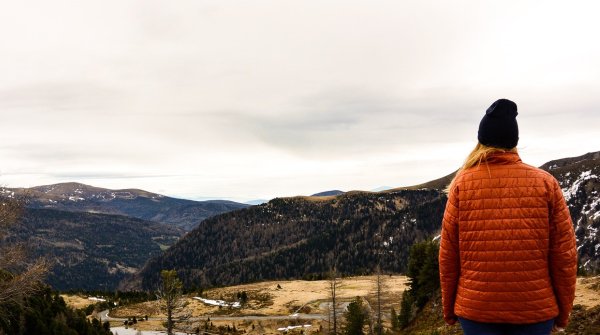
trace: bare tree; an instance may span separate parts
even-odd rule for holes
[[[382,300],[381,298],[382,292],[385,288],[384,279],[382,275],[382,271],[380,265],[377,265],[376,270],[375,286],[376,304],[375,308],[376,316],[375,324],[374,328],[377,335],[382,335],[383,331],[382,312]]]
[[[386,251],[386,245],[384,241],[383,228],[382,224],[379,227],[378,239],[377,237],[378,242],[377,259],[378,259],[375,271],[376,276],[375,281],[375,295],[376,299],[375,306],[375,325],[373,325],[372,318],[370,316],[370,333],[372,334],[374,329],[375,334],[382,335],[383,331],[382,310],[382,292],[385,288],[384,280],[382,274],[381,264],[382,260],[382,256]]]
[[[49,264],[45,259],[40,258],[31,262],[27,256],[27,249],[25,244],[10,240],[10,230],[16,226],[23,213],[25,203],[24,198],[15,197],[13,193],[0,188],[0,318],[8,318],[7,311],[1,307],[13,304],[22,305],[23,298],[36,292],[42,288],[41,282],[44,278],[49,268]]]
[[[337,291],[341,284],[342,280],[338,276],[337,270],[334,265],[330,271],[329,278],[329,290],[331,301],[329,317],[330,317],[330,322],[329,326],[330,330],[330,334],[337,334],[338,325],[337,324],[337,296],[338,292]],[[330,328],[333,326],[333,329]]]
[[[167,316],[166,326],[168,335],[172,335],[176,323],[184,322],[188,320],[191,315],[185,308],[187,305],[184,299],[182,299],[182,291],[183,285],[178,276],[176,270],[161,270],[162,285],[157,294],[158,298],[162,301],[162,307],[165,309]]]

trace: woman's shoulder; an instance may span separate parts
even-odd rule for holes
[[[527,170],[528,174],[528,176],[535,177],[542,179],[547,182],[554,183],[558,183],[557,179],[550,173],[549,172],[537,167],[524,163],[521,162],[522,167]]]
[[[461,169],[457,171],[452,183],[453,187],[455,188],[459,185],[463,184],[466,182],[474,180],[476,176],[475,174],[476,172],[474,168],[470,168],[466,169]]]
[[[480,186],[480,182],[498,178],[517,179],[535,179],[548,185],[552,185],[558,183],[558,182],[554,176],[548,172],[540,168],[519,161],[513,164],[506,164],[502,165],[490,164],[489,165],[483,164],[466,169],[458,171],[454,180],[454,184],[458,185],[466,183],[470,185],[474,183]]]

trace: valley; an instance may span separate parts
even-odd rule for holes
[[[116,288],[121,281],[140,270],[148,259],[158,255],[176,243],[179,238],[206,218],[229,211],[247,207],[247,205],[228,201],[215,200],[202,202],[173,198],[137,189],[111,190],[78,183],[63,183],[29,188],[0,188],[0,197],[20,199],[24,207],[20,222],[9,230],[7,242],[27,245],[30,258],[45,257],[51,265],[46,282],[57,290],[86,289],[111,290]]]
[[[18,216],[18,224],[5,228],[3,243],[24,245],[29,251],[30,260],[43,256],[51,266],[45,281],[55,290],[121,292],[153,296],[160,284],[160,271],[167,269],[175,270],[186,292],[185,306],[187,323],[178,329],[193,331],[200,327],[208,333],[265,334],[288,332],[314,333],[329,327],[328,276],[334,266],[343,279],[338,292],[339,317],[355,297],[372,312],[374,300],[374,274],[378,263],[386,274],[382,298],[384,327],[391,328],[391,307],[399,314],[402,293],[409,283],[402,274],[408,273],[411,246],[438,237],[446,196],[442,189],[453,176],[449,175],[421,185],[395,188],[379,192],[357,191],[328,191],[309,196],[281,197],[256,206],[219,207],[221,212],[204,217],[197,215],[206,204],[192,203],[189,208],[178,200],[138,190],[106,190],[75,183],[59,184],[28,189],[2,189],[0,197],[15,199],[28,195],[26,204]],[[598,296],[600,255],[600,152],[552,161],[541,166],[558,179],[571,213],[577,240],[581,277],[578,281],[574,313],[574,325],[589,325],[600,311]],[[155,300],[141,303],[126,304],[109,312],[104,309],[96,311],[98,317],[116,327],[135,316],[138,321],[134,327],[144,330],[164,329],[164,313]],[[431,289],[432,295],[426,307],[417,313],[404,333],[428,333],[432,329],[442,327],[438,298]],[[72,307],[90,309],[87,297],[63,296]],[[224,303],[219,307],[219,301],[242,303],[241,309]],[[459,334],[451,327],[442,329],[440,334]],[[246,296],[244,304],[240,301],[242,292]]]
[[[208,319],[216,327],[234,327],[243,334],[281,334],[286,327],[299,327],[285,330],[297,333],[301,328],[305,334],[319,333],[319,329],[329,328],[331,297],[329,287],[330,281],[324,280],[307,281],[297,280],[288,281],[271,281],[218,288],[203,291],[202,297],[213,299],[223,299],[227,301],[236,301],[237,292],[247,292],[249,301],[240,308],[221,308],[203,303],[194,298],[197,294],[192,293],[184,296],[190,317],[181,329],[193,330],[196,326],[201,328]],[[148,315],[148,321],[139,321],[130,328],[142,331],[164,331],[162,324],[166,317],[158,302],[152,301],[117,308],[110,311],[101,311],[99,316],[103,321],[109,320],[112,327],[122,327],[124,321],[136,316],[138,321]],[[347,304],[357,296],[367,303],[374,318],[376,303],[376,276],[359,276],[342,278],[337,292],[338,304],[338,318],[342,324]],[[391,307],[399,312],[402,293],[408,286],[408,278],[404,276],[383,276],[384,289],[381,296],[384,326],[391,329]],[[600,277],[580,277],[578,280],[575,303],[585,309],[590,309],[600,306]],[[66,301],[74,307],[79,308],[89,302],[85,296],[65,295]]]
[[[268,203],[222,214],[208,219],[159,256],[149,260],[142,270],[123,283],[121,289],[149,289],[156,286],[160,269],[176,269],[186,286],[201,286],[230,285],[267,280],[284,279],[321,279],[335,263],[341,273],[346,276],[370,274],[380,261],[384,272],[401,273],[406,271],[409,247],[416,242],[429,239],[438,234],[447,196],[441,191],[453,177],[449,175],[418,186],[396,188],[380,192],[350,191],[336,195],[275,198]],[[544,164],[541,168],[553,175],[559,182],[570,210],[577,239],[581,273],[595,274],[600,271],[600,194],[600,151],[576,157],[559,159]]]
[[[216,326],[235,326],[239,330],[249,334],[281,334],[283,328],[310,325],[310,327],[299,327],[307,334],[317,332],[321,327],[327,329],[329,322],[330,302],[329,281],[325,280],[306,281],[298,280],[289,281],[271,281],[217,288],[203,291],[202,297],[213,299],[222,299],[226,301],[236,301],[237,292],[246,292],[249,300],[240,308],[218,307],[203,303],[193,297],[198,294],[189,294],[185,296],[188,312],[190,316],[188,328],[184,325],[183,329],[192,329],[198,325],[202,326],[207,319]],[[140,317],[148,315],[149,321],[139,321],[134,328],[145,331],[165,329],[161,324],[166,317],[157,301],[141,303],[112,310],[109,314],[111,326],[123,326],[123,321],[134,316]],[[353,298],[359,296],[375,307],[375,276],[345,277],[340,281],[337,293],[338,303],[338,317],[340,324],[343,317],[344,309]],[[401,293],[407,288],[407,277],[398,275],[384,277],[385,287],[381,301],[386,306],[392,306],[399,311]],[[384,317],[390,322],[389,309]]]

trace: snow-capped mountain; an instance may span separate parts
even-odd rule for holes
[[[557,160],[546,163],[541,167],[556,177],[562,188],[565,199],[569,206],[577,238],[578,252],[580,259],[580,266],[587,271],[600,270],[600,235],[598,231],[600,227],[600,152],[594,152],[582,156]]]

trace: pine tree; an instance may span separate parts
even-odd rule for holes
[[[412,317],[412,312],[413,300],[409,291],[408,290],[404,290],[402,297],[401,307],[400,314],[398,317],[398,326],[402,329],[406,327],[409,323]]]
[[[40,290],[25,298],[20,304],[10,303],[5,303],[0,307],[10,310],[11,316],[5,322],[0,319],[0,334],[28,334],[61,335],[68,334],[105,335],[110,333],[109,329],[101,324],[98,320],[94,318],[89,321],[83,310],[74,310],[66,305],[63,299],[59,296],[57,292],[52,292],[49,287],[42,285]]]
[[[399,321],[398,316],[394,308],[392,306],[391,311],[391,321],[392,329],[394,330],[398,330],[399,326]]]
[[[403,291],[400,314],[398,317],[398,327],[405,328],[411,320],[414,308],[421,309],[438,292],[440,287],[438,258],[439,246],[438,242],[428,241],[413,244],[410,249],[410,254],[407,275],[409,278],[409,290]]]
[[[424,262],[426,258],[426,243],[424,242],[413,244],[410,249],[409,256],[408,264],[407,275],[409,279],[409,286],[412,291],[415,292],[419,290],[419,283],[418,278]]]
[[[176,308],[180,306],[180,299],[182,295],[182,288],[183,286],[175,270],[161,270],[162,286],[158,295],[162,301],[167,313],[167,332],[169,335],[173,334],[174,323],[173,316]]]
[[[345,314],[346,322],[344,334],[349,335],[364,335],[363,329],[365,325],[367,317],[366,312],[362,304],[362,301],[360,297],[356,297],[348,306]]]
[[[247,291],[242,291],[240,295],[240,301],[241,305],[246,305],[248,301],[248,296],[246,292]]]
[[[435,294],[440,287],[439,270],[438,256],[439,250],[438,244],[434,242],[425,242],[425,255],[417,276],[418,286],[416,290],[416,303],[418,308],[422,308]]]

